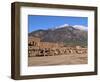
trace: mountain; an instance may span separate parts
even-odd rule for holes
[[[87,31],[88,30],[87,27],[80,25],[74,25],[73,27],[77,29],[83,30]]]
[[[37,37],[41,39],[41,41],[48,42],[65,43],[63,44],[66,46],[74,46],[78,45],[84,47],[88,46],[87,45],[87,33],[88,31],[81,29],[79,29],[78,25],[77,28],[73,26],[66,25],[62,25],[60,26],[59,26],[53,29],[49,29],[45,30],[41,29],[34,31],[30,33],[29,32],[29,36],[32,36]]]

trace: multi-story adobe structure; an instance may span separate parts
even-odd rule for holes
[[[40,56],[48,56],[63,55],[78,54],[87,54],[87,48],[83,48],[79,46],[73,47],[64,47],[64,44],[63,43],[59,43],[45,42],[41,42],[40,38],[32,37],[32,36],[28,38],[28,55],[29,57],[33,56],[31,57]]]

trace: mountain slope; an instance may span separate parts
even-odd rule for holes
[[[39,37],[41,40],[41,41],[48,42],[55,42],[62,43],[62,41],[65,45],[66,46],[74,46],[79,45],[84,47],[87,46],[87,31],[74,28],[73,26],[64,26],[62,27],[53,29],[41,30],[37,30],[30,33],[29,32],[29,36]]]

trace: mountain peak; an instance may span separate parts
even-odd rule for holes
[[[62,25],[58,26],[60,27],[65,27],[70,25],[68,24],[64,24]]]
[[[75,29],[84,30],[82,31],[87,31],[88,29],[88,28],[82,25],[75,25],[73,26]]]
[[[54,28],[53,29],[53,30],[61,28],[66,28],[71,27],[68,29],[73,29],[71,28],[76,29],[84,31],[87,31],[89,29],[85,26],[81,25],[77,25],[71,26],[68,24],[64,24],[59,26],[58,26]]]
[[[59,28],[66,27],[70,25],[68,24],[62,24],[64,25],[57,26],[56,29]]]

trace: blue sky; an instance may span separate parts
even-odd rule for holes
[[[63,16],[48,16],[44,15],[46,16],[40,15],[28,15],[28,31],[29,33],[36,30],[41,29],[46,29],[55,27],[60,26],[64,24],[69,24],[71,26],[78,25],[82,25],[86,27],[88,27],[88,18],[86,17],[77,17]]]

